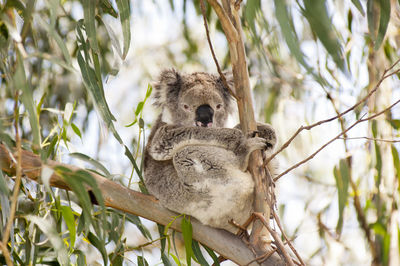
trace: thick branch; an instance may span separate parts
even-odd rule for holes
[[[165,225],[169,224],[177,214],[164,208],[153,196],[143,194],[139,192],[126,188],[99,175],[91,172],[90,174],[94,177],[103,196],[105,205],[128,213],[134,214],[152,221]],[[226,258],[231,260],[240,265],[244,265],[255,259],[255,256],[246,244],[234,235],[224,230],[209,227],[204,225],[193,218],[191,220],[193,228],[193,238],[212,249]],[[43,164],[38,156],[28,151],[22,150],[21,155],[21,165],[23,175],[28,178],[39,183]],[[13,160],[16,154],[11,154],[4,145],[0,144],[0,165],[2,170],[11,175],[15,175],[15,164]],[[51,176],[50,185],[52,186],[70,190],[70,189],[62,177],[55,173]],[[279,256],[275,253],[266,261],[261,265],[282,265],[282,261]],[[45,165],[52,168],[58,166],[66,167],[74,171],[79,170],[78,167],[63,164],[49,160]],[[181,231],[181,218],[177,218],[171,226],[173,230]],[[255,262],[250,265],[257,265]]]

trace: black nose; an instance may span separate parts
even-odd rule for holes
[[[207,104],[206,104],[199,106],[196,111],[196,125],[200,126],[205,127],[212,125],[213,119],[214,110]]]

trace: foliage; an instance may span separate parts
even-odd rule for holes
[[[129,0],[65,1],[6,1],[0,1],[0,141],[11,150],[22,138],[22,147],[39,154],[43,161],[50,159],[69,162],[66,153],[88,164],[88,171],[72,171],[62,168],[42,172],[42,185],[23,179],[19,190],[16,215],[11,227],[10,238],[6,240],[13,262],[20,264],[54,263],[83,265],[93,260],[92,254],[97,254],[99,263],[121,265],[125,261],[132,261],[140,265],[150,265],[154,259],[149,254],[156,244],[161,254],[155,261],[170,264],[218,263],[216,253],[192,240],[190,220],[182,219],[183,243],[180,247],[180,238],[166,226],[152,226],[135,216],[104,207],[102,196],[90,174],[92,170],[129,187],[134,186],[146,193],[142,177],[142,153],[146,138],[145,133],[152,116],[146,108],[151,89],[142,86],[143,96],[136,106],[131,106],[130,133],[135,136],[131,144],[127,141],[106,96],[106,81],[121,73],[125,63],[140,57],[141,50],[130,53],[135,38],[130,25],[136,23],[133,13],[138,8],[137,20],[146,16],[155,20],[164,13],[175,15],[179,28],[177,40],[169,39],[154,47],[146,40],[151,60],[144,59],[141,72],[144,78],[158,60],[187,69],[214,68],[205,39],[203,26],[199,1],[171,1],[167,4],[142,2],[133,7]],[[242,3],[242,22],[245,34],[250,75],[254,84],[255,102],[259,116],[276,127],[282,144],[302,125],[332,117],[347,110],[375,88],[384,72],[398,59],[398,22],[395,18],[400,3],[387,0],[372,1],[248,0]],[[383,114],[360,124],[300,168],[281,177],[277,183],[282,192],[277,204],[287,233],[308,263],[323,264],[330,259],[332,263],[342,264],[351,261],[355,264],[368,263],[387,265],[399,259],[398,233],[400,229],[398,218],[400,169],[399,150],[400,112],[393,108]],[[388,107],[400,97],[398,74],[387,78],[371,96],[344,115],[298,136],[278,156],[283,170],[307,157],[330,139],[330,134],[337,135],[361,118],[373,115]],[[112,166],[104,164],[112,155],[106,151],[108,158],[100,158],[100,144],[93,157],[70,149],[78,143],[84,147],[91,139],[91,116],[95,111],[104,128],[112,133],[120,158],[128,170],[117,176]],[[10,219],[15,179],[0,171],[1,228],[5,228]],[[230,60],[226,43],[223,39],[221,26],[208,4],[206,14],[221,65],[228,69]],[[52,171],[59,172],[73,189],[73,193],[51,188],[46,182]],[[143,238],[141,245],[132,245],[127,234],[130,224],[137,228],[134,238]],[[149,13],[144,5],[149,5],[160,13]],[[340,246],[339,255],[333,247],[336,243]],[[93,194],[88,194],[84,187],[90,187]],[[147,39],[156,38],[155,34],[148,34]],[[5,259],[3,252],[0,260],[3,264]],[[17,124],[19,135],[14,132]]]

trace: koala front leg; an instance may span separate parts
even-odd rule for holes
[[[215,146],[229,150],[234,151],[242,144],[245,138],[240,130],[228,128],[215,128],[193,127],[178,127],[170,125],[164,125],[158,129],[150,144],[149,153],[155,160],[170,160],[178,150],[186,146],[195,145]]]
[[[264,139],[267,141],[267,145],[266,150],[269,151],[274,149],[277,141],[277,139],[275,131],[271,125],[264,123],[257,122],[257,131],[251,133],[257,133],[259,137]],[[234,127],[237,129],[241,129],[241,128],[240,124],[239,124]]]

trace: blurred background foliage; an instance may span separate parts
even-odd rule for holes
[[[206,41],[199,0],[139,1],[119,0],[114,1],[2,0],[0,4],[0,141],[9,148],[15,146],[15,120],[18,125],[23,148],[34,151],[44,160],[50,159],[85,167],[133,189],[145,189],[141,183],[141,157],[147,134],[157,111],[149,105],[150,83],[161,69],[173,67],[186,72],[197,71],[217,72]],[[398,60],[400,48],[400,23],[399,2],[394,0],[250,0],[242,2],[242,17],[250,75],[258,120],[271,123],[278,132],[280,143],[284,143],[301,126],[332,117],[354,105],[376,86],[384,71]],[[278,209],[287,234],[308,265],[399,265],[399,192],[400,169],[399,152],[400,107],[396,106],[373,120],[361,123],[304,165],[284,176],[277,182]],[[86,193],[80,193],[82,183],[91,184],[90,176],[85,172],[70,173],[64,169],[56,169],[71,182],[75,193],[48,187],[23,179],[19,192],[16,216],[7,241],[14,264],[106,264],[119,265],[190,264],[192,255],[195,259],[192,263],[211,263],[216,255],[193,241],[191,250],[182,244],[182,237],[148,221],[101,206],[101,195],[95,195],[100,205],[92,207]],[[302,133],[278,156],[281,172],[305,158],[361,117],[376,114],[400,98],[399,75],[394,75],[384,81],[376,92],[359,106],[341,118]],[[207,4],[207,17],[216,54],[223,69],[229,69],[230,63],[227,44],[215,14]],[[14,178],[0,171],[1,228],[5,228],[9,218]],[[188,230],[183,239],[191,238],[189,224],[184,224]],[[5,263],[4,256],[0,253],[0,262]]]

